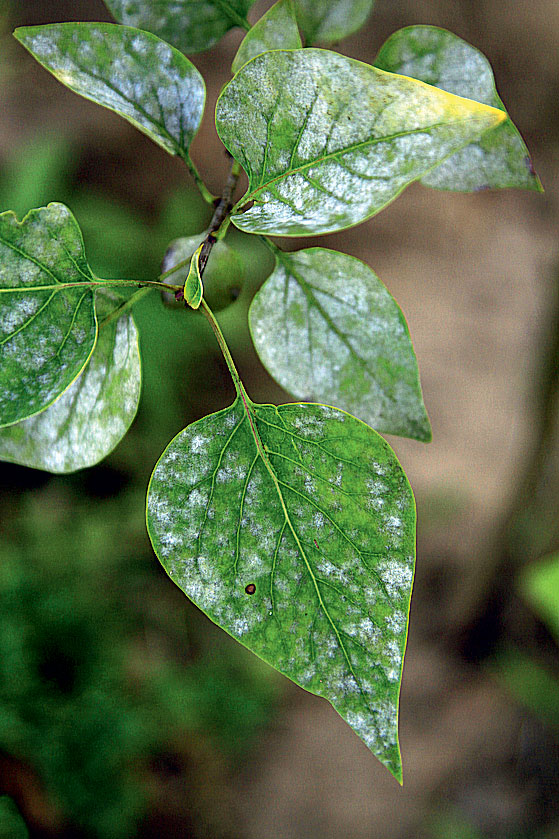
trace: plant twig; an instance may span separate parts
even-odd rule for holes
[[[199,264],[200,276],[204,271],[212,249],[218,239],[216,235],[222,226],[227,220],[233,206],[233,197],[240,175],[240,165],[233,160],[230,171],[221,196],[215,207],[214,213],[210,223],[208,233],[203,243],[199,259]]]

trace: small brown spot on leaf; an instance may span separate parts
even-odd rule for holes
[[[256,587],[254,583],[249,583],[245,588],[245,592],[250,595],[253,595],[256,591]]]

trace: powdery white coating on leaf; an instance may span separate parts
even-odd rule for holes
[[[294,49],[301,48],[302,44],[294,12],[293,0],[278,0],[257,22],[247,34],[241,44],[232,64],[232,70],[235,74],[246,62],[265,51],[275,49]]]
[[[413,77],[448,92],[506,111],[496,90],[493,72],[487,58],[475,48],[452,33],[440,28],[420,25],[407,27],[393,34],[383,45],[375,62],[376,66],[387,71]],[[423,178],[421,183],[435,188],[462,191],[473,191],[486,188],[514,187],[539,190],[541,185],[531,163],[528,151],[518,130],[508,117],[499,127],[459,151]]]
[[[0,460],[5,460],[57,473],[71,472],[94,465],[110,453],[127,431],[136,413],[140,395],[140,362],[137,332],[131,315],[126,313],[101,328],[95,349],[85,369],[72,385],[49,407],[37,416],[0,430]],[[101,308],[101,314],[109,307],[108,300]]]
[[[151,34],[128,27],[101,23],[65,23],[34,27],[21,27],[15,34],[22,44],[57,78],[75,92],[118,113],[172,154],[185,156],[201,122],[205,100],[205,85],[199,72],[178,50]]]
[[[262,446],[258,448],[241,397],[230,408],[191,424],[172,441],[155,468],[149,487],[147,511],[148,529],[155,551],[173,580],[209,617],[253,651],[303,687],[328,699],[397,778],[401,776],[397,726],[397,709],[414,565],[415,509],[410,487],[390,447],[371,428],[337,409],[315,404],[250,407],[251,419]],[[383,509],[371,508],[372,481],[382,479]],[[252,595],[245,592],[247,585],[255,586]]]
[[[11,211],[0,215],[0,426],[8,425],[35,414],[44,409],[71,384],[86,364],[95,344],[97,327],[94,310],[93,291],[88,287],[65,287],[69,284],[89,283],[95,280],[86,262],[81,232],[71,212],[63,204],[51,204],[47,207],[31,211],[21,223]]]
[[[267,370],[287,390],[297,397],[312,401],[320,399],[352,412],[378,431],[429,440],[430,429],[422,398],[416,359],[405,320],[396,302],[373,272],[358,259],[322,248],[313,248],[293,253],[278,254],[274,271],[255,296],[249,314],[251,331],[256,349]]]
[[[357,30],[364,24],[372,9],[375,0],[319,0],[294,0],[297,18],[308,43],[330,43],[341,40]]]
[[[227,6],[244,18],[255,0],[227,0],[227,4],[214,0],[148,0],[104,0],[105,4],[120,23],[152,32],[186,53],[202,51],[209,48],[237,23],[227,12]]]
[[[308,49],[266,52],[247,63],[221,93],[216,110],[216,126],[221,139],[249,175],[249,189],[238,205],[254,202],[250,210],[232,216],[237,227],[248,232],[293,235],[330,232],[352,226],[375,214],[407,186],[458,150],[506,118],[501,111],[447,93],[414,80],[385,72],[327,50]]]

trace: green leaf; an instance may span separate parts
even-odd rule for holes
[[[200,73],[180,52],[152,34],[116,24],[92,23],[64,23],[41,26],[21,27],[14,34],[36,59],[60,81],[76,93],[119,114],[170,153],[189,161],[188,149],[200,125],[205,104],[205,85]]]
[[[194,309],[198,309],[202,300],[203,292],[202,278],[200,272],[199,260],[203,245],[200,245],[192,256],[187,277],[184,286],[184,299],[189,306]]]
[[[135,416],[140,398],[141,374],[137,332],[131,314],[127,311],[117,317],[115,302],[107,292],[96,291],[96,309],[100,321],[98,341],[86,368],[66,392],[44,411],[36,416],[0,430],[0,459],[56,473],[72,472],[95,464],[107,456],[123,438]]]
[[[506,118],[503,112],[447,93],[414,80],[387,73],[333,52],[310,49],[268,52],[253,59],[241,69],[223,91],[217,103],[216,126],[223,143],[249,175],[249,189],[235,210],[253,201],[252,208],[231,217],[237,227],[248,232],[295,236],[331,232],[355,225],[378,212],[413,181],[421,177],[446,158]]]
[[[269,10],[252,28],[244,38],[233,61],[232,69],[235,74],[243,65],[256,56],[269,50],[284,48],[289,49],[301,48],[302,44],[294,11],[293,0],[278,0]]]
[[[147,526],[154,549],[173,581],[218,625],[302,687],[328,700],[397,779],[402,779],[398,740],[398,701],[414,565],[415,535],[415,505],[407,479],[388,444],[369,427],[338,409],[317,404],[253,405],[243,392],[231,407],[191,424],[172,441],[155,468],[148,491]]]
[[[251,332],[257,352],[268,371],[284,388],[299,398],[311,401],[320,399],[350,411],[378,431],[411,437],[424,441],[431,440],[431,430],[423,402],[416,359],[405,319],[396,302],[370,268],[356,258],[330,250],[313,248],[292,253],[276,252],[276,268],[253,299],[249,314]]]
[[[0,426],[12,424],[42,411],[68,388],[84,367],[94,348],[97,332],[93,293],[90,285],[95,279],[86,261],[82,236],[77,223],[70,211],[63,204],[53,203],[44,208],[32,210],[20,223],[12,212],[0,213]]]
[[[382,47],[374,64],[381,69],[413,77],[454,94],[506,111],[498,95],[491,66],[486,57],[475,48],[452,33],[436,27],[419,25],[405,28],[393,34]],[[422,179],[423,184],[434,188],[469,192],[489,188],[515,187],[542,191],[542,187],[520,134],[507,114],[507,119],[495,129],[458,152]]]
[[[537,563],[531,564],[524,569],[521,579],[521,586],[524,595],[540,618],[546,623],[559,643],[559,553],[548,556]]]
[[[246,16],[255,0],[155,0],[104,0],[105,4],[118,22],[153,32],[185,53],[199,52],[210,48],[230,29],[236,26],[247,28]]]
[[[308,44],[318,43],[329,44],[344,38],[361,28],[370,14],[374,4],[374,0],[322,0],[318,2],[314,0],[294,0],[298,22]]]

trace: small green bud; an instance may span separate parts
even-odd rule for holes
[[[218,241],[213,247],[203,275],[204,298],[211,309],[216,312],[225,309],[238,297],[244,281],[244,268],[242,260],[239,254],[225,242]],[[162,265],[162,272],[170,269],[176,264],[190,259],[193,254],[203,241],[206,235],[205,231],[193,236],[182,237],[171,242],[166,251]],[[166,278],[166,282],[177,285],[184,284],[189,269],[187,263]],[[174,295],[165,295],[165,301],[176,305]]]

